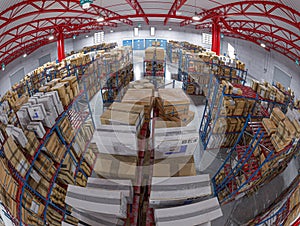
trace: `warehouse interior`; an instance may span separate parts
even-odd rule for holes
[[[193,225],[213,226],[228,225],[270,225],[300,226],[300,27],[300,4],[291,0],[244,1],[230,0],[109,0],[7,0],[0,3],[0,226],[29,225],[81,225],[85,226],[114,225],[138,226]]]

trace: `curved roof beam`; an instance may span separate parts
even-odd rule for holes
[[[73,26],[77,24],[86,26],[90,25],[101,26],[106,26],[117,27],[117,24],[113,22],[106,22],[100,23],[96,21],[97,20],[91,18],[77,17],[51,17],[53,18],[48,18],[35,20],[27,22],[11,28],[11,29],[7,30],[1,34],[0,35],[0,43],[2,43],[6,36],[9,36],[13,38],[20,36],[24,31],[28,31],[28,29],[32,30],[33,31],[40,28],[41,27],[47,25],[55,26],[67,30],[74,29],[69,26]]]
[[[297,54],[291,51],[287,48],[276,43],[282,40],[278,40],[275,38],[273,38],[272,41],[264,39],[265,35],[263,35],[259,37],[252,36],[251,32],[247,34],[239,31],[240,30],[236,28],[232,28],[224,19],[221,19],[221,21],[226,29],[231,32],[227,33],[224,33],[228,36],[242,39],[250,41],[259,45],[263,42],[266,43],[268,43],[268,45],[266,49],[270,49],[271,48],[280,53],[286,55],[286,56],[294,61],[299,55],[297,57]]]
[[[176,15],[176,12],[188,1],[186,0],[174,0],[174,2],[171,8],[168,13],[168,15]],[[164,25],[166,25],[168,22],[169,18],[167,16],[164,21]]]
[[[144,21],[145,21],[148,26],[149,24],[149,20],[145,15],[145,13],[143,9],[140,5],[138,1],[136,0],[126,0],[127,3],[135,10],[137,15],[141,15],[144,19]]]
[[[291,25],[299,29],[300,27],[300,21],[299,23],[300,14],[299,12],[283,4],[277,2],[267,1],[258,1],[255,0],[251,1],[241,1],[219,6],[205,11],[198,14],[201,19],[198,21],[200,22],[217,17],[221,17],[225,18],[229,17],[232,18],[236,16],[262,17],[267,17],[273,19],[279,20],[286,23]],[[190,18],[181,22],[179,26],[185,26],[193,23],[193,20]],[[281,15],[285,15],[287,17],[277,16],[274,12],[279,10]]]
[[[5,62],[3,63],[8,64],[15,59],[25,53],[29,54],[27,51],[27,47],[32,45],[36,40],[41,40],[45,39],[44,45],[52,42],[48,40],[48,35],[53,34],[55,37],[58,32],[57,30],[57,26],[48,26],[37,29],[33,31],[26,32],[11,40],[5,44],[3,48],[0,48],[0,62]],[[83,33],[85,33],[91,30],[100,30],[104,28],[101,25],[95,26],[91,24],[86,24],[80,25],[77,24],[73,25],[64,25],[70,28],[70,30],[65,30],[64,37],[65,35],[65,39],[70,38],[75,34],[77,35]],[[12,54],[12,51],[16,50],[17,49],[19,50]],[[37,47],[35,44],[36,48],[37,49],[41,46]],[[65,26],[60,25],[61,28]]]
[[[6,9],[1,12],[0,21],[0,29],[1,29],[18,20],[23,19],[30,16],[48,13],[73,13],[80,14],[92,17],[96,19],[100,14],[106,18],[116,17],[121,16],[114,12],[93,4],[92,3],[90,8],[84,11],[80,6],[78,0],[61,0],[51,1],[29,0],[24,0]],[[132,26],[133,22],[126,18],[119,19],[119,21]],[[25,10],[27,7],[31,9],[37,9],[32,11]]]

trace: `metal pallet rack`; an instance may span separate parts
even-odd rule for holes
[[[64,112],[56,119],[56,123],[52,128],[48,128],[44,137],[39,140],[40,143],[34,154],[32,158],[27,160],[31,163],[30,164],[29,169],[23,178],[14,167],[9,162],[8,164],[12,174],[19,183],[19,188],[17,197],[18,207],[18,218],[20,222],[20,225],[22,225],[22,208],[26,208],[22,205],[22,201],[24,197],[25,188],[33,195],[40,200],[44,204],[45,208],[43,212],[43,222],[46,223],[46,215],[48,206],[50,206],[57,211],[62,213],[64,217],[67,211],[65,206],[59,206],[53,203],[50,199],[51,194],[55,183],[62,183],[57,180],[58,174],[67,155],[70,155],[72,159],[76,164],[76,171],[74,175],[74,181],[75,181],[77,174],[80,169],[80,166],[83,160],[83,157],[88,147],[92,137],[87,140],[85,144],[85,148],[80,156],[76,157],[72,154],[71,149],[77,135],[82,129],[85,124],[88,120],[92,122],[93,129],[94,127],[95,129],[93,119],[91,116],[91,111],[88,98],[86,91],[82,90],[76,98],[66,107]],[[40,154],[44,154],[44,147],[50,137],[53,133],[57,133],[63,146],[65,146],[65,152],[60,162],[55,164],[56,171],[49,182],[50,186],[46,198],[30,186],[28,182],[29,177]],[[60,128],[60,124],[65,117],[68,117],[71,123],[72,127],[74,131],[74,136],[69,144],[65,139],[61,132]]]
[[[104,105],[113,103],[117,99],[121,99],[120,95],[122,95],[124,89],[129,82],[133,80],[133,58],[132,51],[130,51],[124,55],[119,59],[115,57],[112,59],[104,59],[98,63],[98,68],[101,67],[101,75],[100,77],[101,81],[100,85],[101,93]]]
[[[246,123],[249,126],[244,131],[240,133],[236,142],[222,165],[212,179],[215,194],[221,203],[228,202],[235,198],[244,196],[243,195],[252,193],[265,183],[271,180],[283,171],[299,148],[300,142],[293,140],[285,147],[279,151],[276,151],[270,140],[270,137],[264,128],[261,122],[252,122],[249,114]]]
[[[226,87],[221,88],[222,80],[217,75],[211,75],[210,78],[207,94],[207,98],[205,107],[199,130],[201,139],[204,149],[231,148],[237,140],[240,133],[245,130],[246,123],[245,123],[249,113],[252,119],[257,117],[257,119],[269,116],[269,114],[275,106],[279,106],[280,108],[284,108],[286,104],[273,101],[273,100],[262,98],[250,87],[245,86],[233,83],[233,88],[239,89],[242,91],[242,95],[234,94],[229,94],[225,91]],[[231,98],[235,101],[240,99],[246,101],[249,106],[253,105],[249,110],[244,109],[240,112],[227,115],[226,109],[223,108],[225,98]],[[237,123],[244,125],[242,129],[233,129],[229,126],[227,126],[227,120],[231,120],[235,119],[239,121]],[[221,130],[215,125],[220,124],[220,120],[224,123]]]
[[[205,95],[209,84],[209,80],[210,74],[215,74],[219,79],[226,80],[236,83],[245,84],[247,76],[247,70],[243,70],[239,68],[233,67],[235,65],[230,65],[220,64],[220,60],[212,59],[208,61],[204,61],[203,59],[200,59],[198,55],[188,54],[183,54],[181,50],[179,53],[178,80],[183,82],[183,89],[190,94],[194,94],[198,95],[200,94]],[[190,88],[194,87],[194,93]]]
[[[156,58],[154,55],[154,59],[150,60],[148,60],[144,59],[143,64],[144,76],[153,76],[153,77],[157,76],[161,77],[165,77],[166,73],[166,59],[162,60],[156,60]]]

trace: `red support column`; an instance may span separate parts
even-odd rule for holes
[[[216,52],[217,55],[220,55],[220,49],[221,43],[220,45],[221,39],[221,26],[219,24],[219,19],[214,19],[212,25],[212,51]]]
[[[59,32],[58,38],[57,41],[57,45],[58,59],[60,63],[65,57],[64,41],[64,36],[62,32]]]

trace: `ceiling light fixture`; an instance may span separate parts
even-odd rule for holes
[[[264,48],[267,46],[263,43],[261,43],[260,46]]]
[[[90,8],[90,4],[93,3],[93,0],[80,0],[80,4],[83,9],[89,9]]]
[[[171,29],[173,28],[169,27],[169,31],[173,30]]]
[[[51,35],[47,38],[50,40],[53,40],[54,39],[54,35],[53,34],[49,34]]]
[[[191,18],[195,21],[199,21],[200,19],[201,18],[197,15],[196,6],[196,0],[195,1],[195,6],[194,4],[195,12],[195,13],[193,17]]]
[[[103,22],[105,19],[101,14],[97,19],[97,22]]]
[[[5,69],[5,64],[3,62],[2,64],[1,68],[2,66],[2,71],[6,70]]]
[[[112,29],[109,31],[112,33],[115,31]]]
[[[27,53],[24,53],[23,56],[24,58],[27,57]]]
[[[200,19],[200,18],[197,14],[197,12],[195,12],[195,15],[191,18],[195,21],[199,21]]]
[[[90,36],[87,35],[84,37],[88,38]]]

